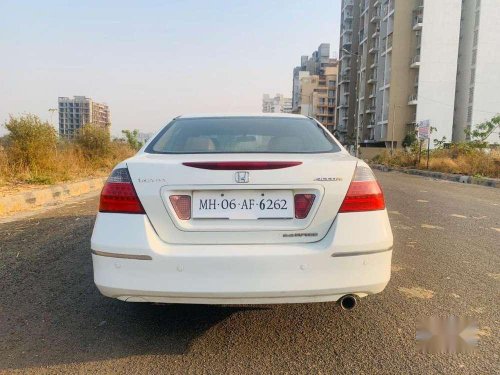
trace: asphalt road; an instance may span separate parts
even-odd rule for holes
[[[0,224],[0,372],[135,373],[209,373],[213,374],[272,373],[311,373],[484,374],[500,373],[499,320],[500,190],[428,179],[393,173],[377,173],[385,192],[395,237],[392,279],[384,293],[363,299],[355,311],[343,312],[333,303],[262,306],[218,306],[130,304],[102,297],[93,284],[89,244],[98,197],[88,198],[17,221]],[[415,341],[415,325],[417,318],[432,315],[472,316],[479,321],[480,341],[478,349],[470,354],[422,354],[417,351]]]

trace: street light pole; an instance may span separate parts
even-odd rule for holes
[[[404,108],[404,106],[394,104],[393,107],[393,121],[391,133],[391,146],[390,155],[392,156],[394,152],[394,133],[396,125],[396,112],[398,108]]]
[[[393,111],[393,121],[391,135],[391,150],[390,152],[391,156],[393,155],[394,151],[394,131],[396,124],[396,108],[397,108],[396,104],[394,104]]]
[[[48,110],[50,113],[50,117],[51,125],[54,126],[53,121],[53,116],[54,112],[56,112],[59,110],[56,108],[49,108]]]

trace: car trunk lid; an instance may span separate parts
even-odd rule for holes
[[[346,194],[356,166],[356,159],[342,152],[315,154],[191,154],[187,155],[141,154],[126,162],[135,188],[148,217],[159,236],[165,242],[183,244],[240,244],[315,242],[324,237],[334,220]],[[171,200],[171,196],[190,196],[192,206],[191,217],[187,220],[181,220]],[[294,195],[314,195],[314,200],[306,217],[302,219],[296,217]],[[207,213],[207,204],[214,204],[212,198],[219,206],[224,198],[240,207],[232,211],[220,209]],[[241,205],[249,204],[252,198],[255,204],[261,204],[262,199],[266,199],[265,206],[269,208],[270,200],[279,210],[271,208],[267,214],[256,208],[242,210]],[[286,209],[280,209],[283,202],[287,203]],[[228,166],[228,160],[239,165]],[[285,167],[275,168],[284,162]]]

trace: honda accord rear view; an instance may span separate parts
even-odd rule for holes
[[[91,243],[95,283],[103,295],[129,302],[154,302],[217,304],[294,303],[344,300],[346,308],[352,307],[359,298],[381,292],[389,282],[393,240],[382,191],[367,163],[350,155],[325,128],[314,119],[298,115],[267,115],[245,116],[180,116],[170,122],[134,156],[117,165],[103,188]]]

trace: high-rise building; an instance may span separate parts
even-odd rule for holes
[[[460,40],[458,60],[457,85],[455,100],[455,112],[453,126],[453,141],[462,141],[466,139],[465,129],[469,129],[489,119],[500,112],[500,94],[499,90],[500,84],[500,37],[497,26],[497,16],[500,11],[500,0],[462,0]],[[490,143],[500,143],[500,129],[496,128],[486,140]]]
[[[100,126],[109,130],[111,125],[109,108],[106,104],[98,103],[84,96],[74,96],[72,99],[67,97],[59,97],[58,100],[59,122],[59,133],[61,137],[72,138],[77,135],[80,128],[87,124],[94,124]]]
[[[297,112],[306,116],[310,116],[315,118],[324,125],[331,131],[334,129],[336,112],[336,104],[337,72],[337,67],[325,67],[322,75],[311,75],[305,71],[300,80],[300,98],[298,110]]]
[[[493,14],[500,9],[500,2],[492,0],[342,0],[342,30],[340,50],[340,75],[338,93],[338,118],[337,129],[344,141],[351,141],[358,133],[358,140],[362,146],[400,147],[405,136],[414,131],[418,122],[428,119],[435,130],[431,139],[462,140],[465,127],[476,124],[492,117],[500,107],[500,92],[494,88],[500,86],[500,77],[495,67],[499,65],[499,52],[500,38],[493,28]],[[478,66],[481,61],[483,73],[481,83],[477,80]],[[475,95],[476,90],[481,92],[479,97]],[[490,14],[483,18],[483,12]]]
[[[337,105],[336,126],[337,132],[343,142],[354,137],[355,120],[356,98],[357,72],[357,53],[359,45],[359,22],[360,0],[342,0],[341,25],[339,64],[338,71]]]
[[[322,43],[315,52],[314,51],[310,57],[306,55],[301,56],[301,65],[294,68],[293,73],[292,111],[295,113],[299,113],[300,97],[300,86],[301,78],[305,76],[303,72],[308,72],[309,75],[324,75],[325,68],[330,67],[336,67],[338,63],[338,59],[330,58],[330,45],[327,43]]]
[[[268,94],[264,94],[262,101],[262,113],[291,113],[292,109],[292,99],[284,97],[283,94],[276,94],[275,97],[272,97]]]

